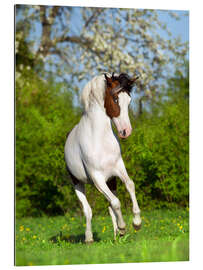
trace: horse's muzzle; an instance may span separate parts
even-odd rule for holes
[[[119,137],[124,139],[131,135],[132,131],[132,128],[126,128],[120,131],[119,132]]]

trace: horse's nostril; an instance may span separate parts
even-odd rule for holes
[[[121,136],[122,137],[124,137],[122,138],[126,137],[127,134],[126,129],[124,129],[119,132]]]

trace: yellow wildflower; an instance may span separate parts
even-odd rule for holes
[[[36,239],[38,237],[35,235],[33,235],[33,239]]]
[[[105,232],[106,228],[106,226],[104,226],[102,232],[103,234]]]
[[[20,227],[20,231],[23,231],[24,230],[24,226],[22,224]]]
[[[30,230],[30,228],[26,228],[26,231],[29,232]]]
[[[27,239],[24,237],[21,239],[24,241]]]
[[[69,229],[67,225],[68,224],[64,224],[62,227],[62,230],[67,230],[68,232]]]

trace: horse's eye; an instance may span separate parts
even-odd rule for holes
[[[114,102],[117,104],[118,102],[118,97],[113,97]]]

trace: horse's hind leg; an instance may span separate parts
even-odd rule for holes
[[[91,227],[92,211],[90,206],[87,200],[85,193],[85,188],[84,184],[78,181],[79,182],[75,185],[74,186],[76,194],[78,198],[82,205],[84,214],[86,218],[86,226],[85,237],[85,241],[86,243],[90,243],[93,242],[93,237]]]
[[[92,211],[90,206],[87,200],[85,193],[85,187],[84,183],[82,183],[72,174],[67,166],[66,168],[69,175],[71,179],[77,196],[79,200],[82,205],[83,211],[86,218],[86,226],[85,237],[85,241],[86,243],[90,243],[93,242],[93,237],[91,227]]]

